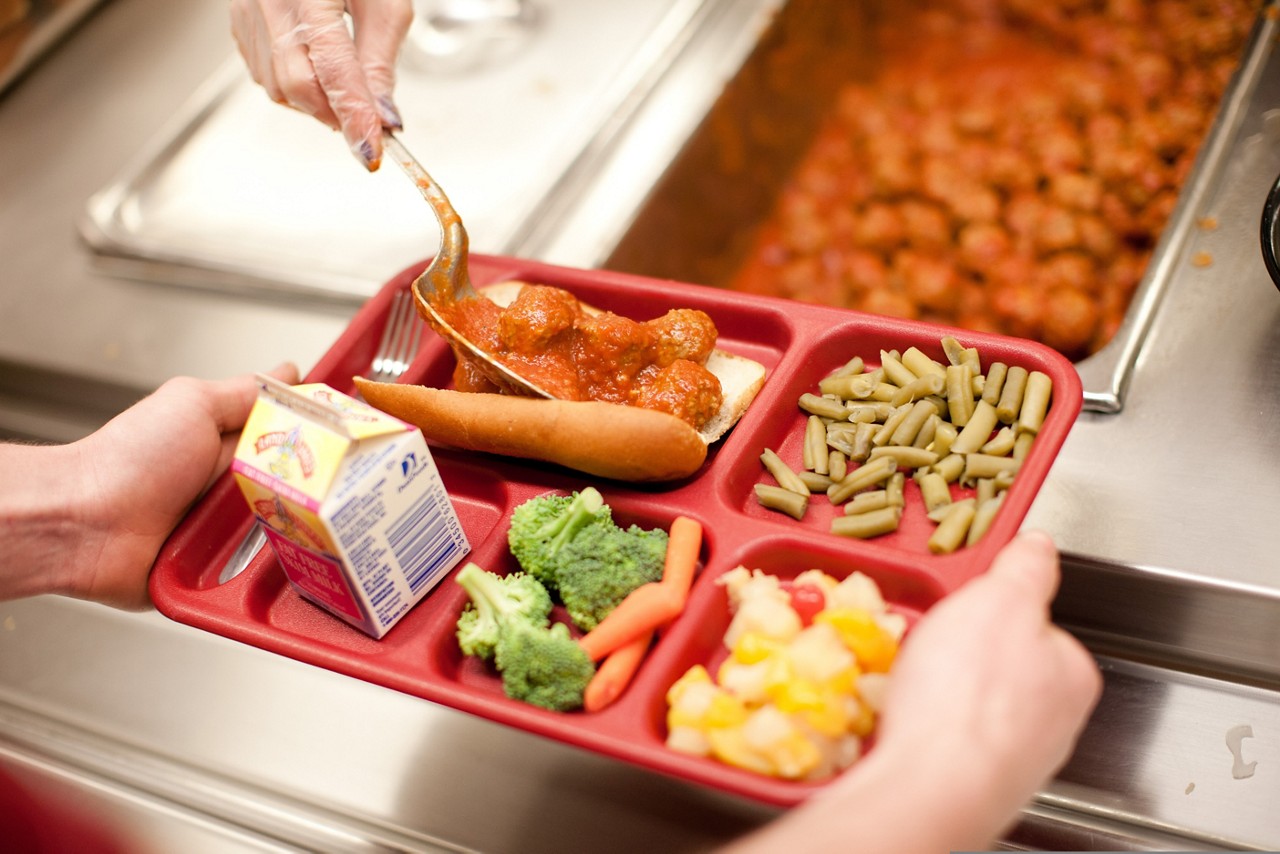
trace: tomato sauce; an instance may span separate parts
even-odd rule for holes
[[[697,309],[673,309],[663,316],[642,322],[609,312],[587,312],[571,293],[555,287],[525,284],[509,306],[503,307],[486,298],[437,303],[434,308],[454,329],[517,374],[541,387],[557,398],[567,400],[595,400],[668,412],[699,429],[718,413],[724,399],[719,379],[705,367],[719,334],[711,318]],[[460,391],[500,392],[473,363],[460,355],[453,382]]]
[[[1037,339],[1076,359],[1102,348],[1120,325],[1232,74],[1259,5],[1249,0],[937,0],[926,3],[888,4],[877,31],[867,37],[880,60],[874,73],[843,86],[731,286],[742,290]]]

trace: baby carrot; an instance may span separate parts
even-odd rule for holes
[[[688,597],[701,546],[702,525],[689,517],[679,516],[673,522],[669,530],[662,580],[643,585],[630,593],[591,631],[578,640],[592,661],[599,661],[621,647],[665,625],[682,611]]]
[[[678,614],[684,606],[686,598],[675,586],[659,582],[651,582],[638,587],[629,594],[592,630],[580,638],[578,642],[591,659],[598,662],[613,651],[643,635],[658,628]]]
[[[661,583],[673,585],[682,595],[687,597],[691,586],[700,550],[703,530],[701,524],[695,520],[685,516],[678,516],[673,521],[669,529],[667,546]]]
[[[612,703],[627,687],[649,649],[654,633],[650,631],[639,636],[608,654],[601,663],[584,691],[584,709],[589,712],[599,711]]]

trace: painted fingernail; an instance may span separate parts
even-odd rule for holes
[[[385,126],[394,130],[403,130],[403,121],[396,107],[389,96],[378,96],[376,101],[381,120]]]
[[[369,171],[376,171],[380,164],[380,159],[376,154],[371,140],[362,140],[354,150],[357,156]]]

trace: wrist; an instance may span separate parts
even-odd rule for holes
[[[50,593],[76,595],[76,581],[84,547],[86,526],[81,508],[81,490],[75,487],[79,455],[74,445],[42,446],[4,443],[0,448],[0,468],[5,474],[0,486],[0,541],[5,549],[3,570],[0,574],[0,600]]]
[[[907,742],[902,740],[881,742],[864,760],[878,777],[885,790],[895,795],[898,818],[912,826],[920,847],[911,850],[989,850],[1002,832],[1014,822],[1024,802],[1003,782],[999,757],[985,754],[981,746],[960,732],[946,732],[947,722],[942,718],[934,736],[929,740]]]

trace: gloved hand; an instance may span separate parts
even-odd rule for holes
[[[382,154],[381,127],[399,128],[403,125],[392,97],[397,56],[414,14],[409,0],[281,0],[231,0],[232,33],[254,80],[262,86],[273,100],[313,116],[342,133],[355,157],[371,171],[378,169]],[[350,30],[343,14],[349,10],[351,19]]]

